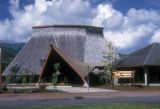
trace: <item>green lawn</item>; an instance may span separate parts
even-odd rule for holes
[[[143,104],[106,104],[104,105],[85,105],[69,106],[54,106],[38,107],[7,107],[9,108],[5,107],[0,107],[0,109],[160,109],[160,105]]]

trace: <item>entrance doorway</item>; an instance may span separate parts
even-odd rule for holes
[[[63,54],[59,54],[53,47],[49,54],[46,64],[44,66],[43,73],[42,71],[41,79],[46,82],[51,82],[52,76],[52,74],[56,72],[54,68],[54,66],[57,62],[58,63],[60,64],[60,68],[59,70],[60,74],[58,76],[58,84],[71,85],[83,85],[83,82],[81,78],[70,65],[69,62],[68,62],[64,59],[64,55],[63,58],[61,55]]]

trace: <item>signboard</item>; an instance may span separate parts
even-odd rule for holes
[[[133,71],[117,71],[113,72],[113,77],[122,78],[134,78],[134,76],[135,72]]]

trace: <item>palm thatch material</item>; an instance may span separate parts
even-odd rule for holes
[[[7,76],[7,75],[11,74],[11,68],[14,67],[18,67],[20,68],[18,72],[18,73],[27,72],[27,75],[39,75],[43,72],[44,66],[43,64],[46,63],[48,55],[50,54],[51,49],[50,45],[52,45],[54,50],[82,77],[80,78],[84,78],[88,73],[86,66],[90,66],[90,68],[92,68],[96,66],[103,66],[102,59],[103,61],[103,51],[106,50],[105,47],[105,39],[103,35],[103,28],[99,27],[88,26],[76,25],[54,25],[50,26],[41,26],[33,27],[33,31],[32,36],[30,40],[22,49],[15,58],[6,69],[3,73],[3,76]]]
[[[146,47],[131,53],[128,55],[121,59],[117,67],[120,68],[131,67],[135,67],[150,66],[160,66],[160,44],[158,43],[154,43],[150,45],[149,45]]]

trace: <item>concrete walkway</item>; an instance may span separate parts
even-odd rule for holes
[[[57,86],[57,89],[60,91],[70,93],[81,93],[94,92],[115,92],[115,90],[104,89],[100,88],[96,88],[90,87],[91,88],[83,87],[78,87],[64,86]],[[45,89],[50,90],[54,90],[54,87],[53,86],[49,86]]]

